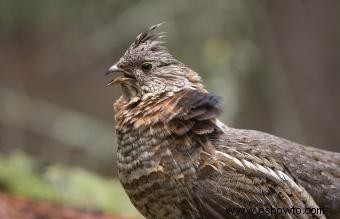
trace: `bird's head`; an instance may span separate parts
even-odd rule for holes
[[[197,73],[191,70],[172,56],[163,44],[161,40],[164,36],[164,33],[154,33],[152,32],[162,24],[151,26],[151,27],[144,32],[138,35],[134,42],[129,47],[119,61],[112,65],[107,72],[107,74],[116,73],[121,73],[123,74],[115,78],[108,84],[120,84],[122,88],[124,97],[128,100],[134,97],[141,97],[146,94],[159,94],[165,92],[175,92],[189,88],[202,88],[201,80]]]

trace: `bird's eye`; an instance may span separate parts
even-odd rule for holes
[[[152,66],[152,64],[148,63],[143,63],[141,67],[141,69],[145,72],[147,72],[151,70]]]

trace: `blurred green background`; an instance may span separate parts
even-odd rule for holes
[[[340,1],[297,0],[277,1],[218,0],[213,2],[201,0],[176,1],[60,0],[33,0],[29,1],[11,0],[1,0],[0,5],[0,152],[0,188],[37,199],[50,199],[72,205],[101,209],[122,214],[137,215],[116,180],[115,155],[116,145],[112,104],[121,94],[120,87],[105,86],[110,79],[104,77],[104,73],[123,53],[136,36],[150,25],[165,22],[160,31],[167,31],[167,45],[173,55],[201,75],[208,90],[222,97],[223,112],[222,121],[232,127],[261,130],[305,144],[340,152],[340,27],[338,23],[340,16]]]

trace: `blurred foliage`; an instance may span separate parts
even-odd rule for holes
[[[121,185],[117,180],[110,179],[105,179],[83,169],[56,164],[45,167],[39,167],[36,162],[21,152],[17,152],[9,156],[0,155],[0,189],[16,194],[33,199],[54,201],[66,205],[79,208],[91,210],[101,210],[118,214],[123,214],[138,217],[138,213],[132,205],[124,191]]]

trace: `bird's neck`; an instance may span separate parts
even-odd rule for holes
[[[185,180],[187,176],[195,176],[195,172],[201,161],[200,155],[202,150],[209,150],[207,145],[208,138],[205,136],[216,131],[212,122],[218,113],[214,106],[217,102],[214,97],[206,92],[195,90],[190,90],[176,93],[169,92],[161,94],[157,96],[147,96],[136,102],[127,102],[122,99],[118,100],[115,104],[115,112],[116,129],[118,140],[118,149],[117,154],[119,175],[122,182],[130,183],[143,177],[151,174],[170,175],[174,178]],[[204,107],[208,107],[211,112],[207,113]],[[191,113],[191,108],[198,110]],[[201,146],[206,144],[206,149]]]

